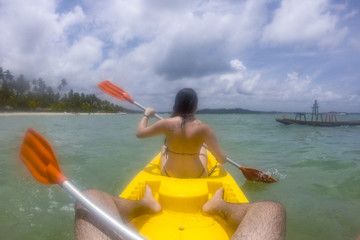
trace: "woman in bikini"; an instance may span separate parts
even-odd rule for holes
[[[189,178],[205,177],[208,175],[207,168],[207,159],[206,150],[203,146],[204,142],[220,164],[225,163],[226,157],[219,145],[212,129],[206,124],[195,118],[195,113],[197,109],[197,96],[194,90],[189,88],[184,88],[177,93],[173,109],[173,113],[170,118],[161,120],[149,126],[148,125],[149,118],[154,116],[155,112],[152,108],[147,108],[139,124],[136,135],[140,138],[145,138],[163,134],[165,135],[165,143],[162,148],[161,157],[161,173],[170,177]]]

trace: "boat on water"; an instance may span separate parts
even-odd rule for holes
[[[280,118],[276,118],[276,121],[286,125],[294,124],[299,125],[320,126],[325,127],[346,126],[355,126],[360,125],[360,120],[354,121],[338,121],[337,118],[337,114],[333,113],[331,113],[323,114],[319,113],[319,106],[317,100],[315,100],[315,101],[312,108],[311,119],[307,121],[306,114],[307,113],[296,113],[295,119],[290,119],[285,117],[285,115],[284,115]],[[346,114],[342,114],[340,115],[344,115]]]
[[[145,185],[148,185],[152,190],[155,199],[162,205],[162,212],[152,215],[144,215],[136,218],[131,221],[130,225],[134,226],[141,235],[148,239],[154,239],[158,240],[165,239],[189,239],[208,239],[230,239],[234,231],[223,219],[217,216],[205,216],[201,211],[202,206],[212,197],[219,188],[224,187],[224,200],[233,203],[247,203],[248,201],[246,197],[233,178],[222,166],[218,165],[213,155],[208,150],[208,171],[212,172],[208,178],[196,178],[188,179],[172,178],[161,175],[160,166],[160,154],[153,158],[147,166],[130,182],[119,196],[127,199],[138,200],[142,198],[145,190]]]

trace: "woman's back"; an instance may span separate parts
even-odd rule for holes
[[[194,118],[189,118],[184,123],[180,117],[173,117],[165,120],[165,125],[166,129],[165,134],[166,138],[165,145],[162,152],[162,172],[166,175],[173,177],[187,178],[202,177],[207,175],[207,170],[205,166],[207,165],[206,150],[201,150],[204,141],[201,121]],[[200,155],[204,153],[204,157]]]
[[[157,122],[150,126],[147,125],[148,119],[154,115],[155,111],[150,108],[146,108],[144,115],[139,124],[136,135],[140,138],[151,137],[161,134],[165,135],[166,140],[162,150],[162,156],[161,160],[162,168],[162,172],[168,176],[190,178],[207,176],[207,159],[206,150],[203,146],[204,142],[220,163],[226,162],[226,158],[218,144],[215,135],[209,126],[196,119],[194,116],[197,108],[197,95],[193,89],[185,88],[177,93],[174,104],[172,116],[168,119],[164,119]]]
[[[194,118],[187,119],[183,127],[181,126],[182,120],[180,117],[174,117],[166,120],[167,122],[167,131],[165,132],[166,138],[166,145],[171,152],[187,154],[198,154],[204,142],[204,125],[201,121]]]

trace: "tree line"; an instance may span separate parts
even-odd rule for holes
[[[0,67],[0,111],[40,111],[63,112],[86,112],[90,113],[99,112],[109,112],[113,113],[127,111],[123,107],[113,104],[108,101],[101,100],[94,95],[96,94],[87,94],[75,92],[72,89],[65,93],[68,84],[66,79],[62,79],[56,89],[46,85],[45,81],[41,78],[37,79],[29,80],[22,74],[15,78],[9,70],[3,71],[2,67]]]

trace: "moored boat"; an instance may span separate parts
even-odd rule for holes
[[[145,184],[151,187],[155,199],[162,205],[162,212],[152,215],[143,215],[132,220],[131,223],[145,238],[154,240],[167,239],[230,239],[234,231],[222,218],[215,216],[206,216],[200,211],[203,204],[209,200],[219,188],[224,187],[224,200],[233,203],[244,203],[248,202],[247,198],[229,173],[221,166],[216,166],[217,162],[212,154],[208,151],[208,171],[215,170],[206,178],[196,178],[188,179],[172,178],[161,175],[160,168],[160,153],[131,181],[120,195],[121,197],[133,200],[138,200],[142,198],[145,190]]]
[[[284,118],[278,118],[275,120],[286,125],[294,124],[297,125],[302,125],[317,126],[326,127],[345,126],[356,126],[360,125],[360,121],[312,121],[300,120]]]
[[[360,120],[352,121],[338,121],[337,119],[337,115],[333,113],[331,113],[323,114],[319,113],[319,106],[317,102],[317,100],[315,100],[314,104],[313,104],[311,116],[311,120],[307,120],[306,115],[305,113],[296,113],[295,119],[291,119],[287,118],[283,115],[282,118],[276,118],[275,120],[286,125],[294,124],[297,125],[301,125],[318,126],[325,127],[346,126],[355,126],[360,125]],[[340,114],[344,116],[344,113]]]

